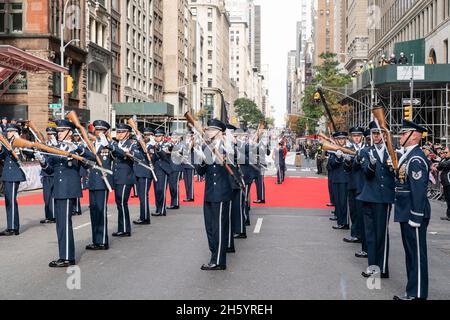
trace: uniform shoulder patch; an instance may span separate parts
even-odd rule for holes
[[[422,171],[417,171],[419,172],[412,171],[412,176],[414,180],[420,180],[422,177]]]

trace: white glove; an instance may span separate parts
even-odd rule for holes
[[[413,222],[414,221],[409,220],[408,223],[411,227],[415,228],[419,228],[421,225],[421,224]]]
[[[51,137],[49,141],[50,141],[50,145],[52,146],[56,146],[58,142],[57,141],[56,137],[53,135],[51,135]]]
[[[194,151],[197,158],[202,162],[205,160],[206,160],[206,156],[202,150],[200,148],[196,147],[195,149],[194,147]]]
[[[337,158],[341,159],[343,155],[343,152],[340,150],[339,149],[336,153]]]
[[[74,143],[70,142],[66,141],[68,142],[64,142],[64,144],[69,150],[67,151],[71,152],[74,151],[78,149],[78,145],[77,147]]]
[[[351,161],[351,156],[347,154],[344,154],[344,160],[348,162]]]
[[[100,140],[99,142],[100,146],[105,147],[109,145],[109,143],[105,135],[104,134],[100,134],[99,136]]]
[[[34,158],[40,162],[40,164],[44,165],[45,163],[45,159],[42,154],[38,151],[34,153]]]
[[[373,152],[370,152],[369,155],[369,159],[371,164],[374,165],[376,164],[377,160],[373,154]]]
[[[136,135],[136,138],[139,143],[142,139],[141,135]]]
[[[126,153],[130,153],[130,149],[125,147],[120,147],[121,150]]]

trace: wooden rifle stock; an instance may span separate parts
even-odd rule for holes
[[[14,158],[19,162],[20,162],[20,160],[18,156],[14,151],[11,145],[7,139],[3,134],[0,134],[0,141],[8,151],[10,151]],[[17,138],[16,138],[14,139],[19,139]]]
[[[131,126],[135,133],[138,137],[138,141],[143,151],[147,158],[147,159],[151,164],[151,157],[148,152],[145,142],[144,143],[143,137],[136,124],[134,120],[130,118],[127,122]]]
[[[30,149],[34,148],[43,151],[53,154],[62,156],[66,157],[70,157],[76,160],[84,162],[86,159],[78,155],[65,151],[55,148],[51,147],[41,143],[36,142],[32,142],[21,138],[15,138],[13,142],[13,147],[22,148],[26,148]]]
[[[388,128],[386,123],[384,109],[381,107],[374,107],[372,110],[374,117],[377,121],[381,129],[385,130],[386,134],[386,142],[385,140],[387,150],[390,156],[394,170],[398,170],[398,159],[397,154],[393,146],[392,136]]]
[[[40,141],[41,143],[45,142],[45,139],[43,135],[38,129],[35,125],[32,120],[29,120],[26,122],[28,127],[35,133]]]

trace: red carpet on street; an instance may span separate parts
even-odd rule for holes
[[[266,199],[266,205],[258,205],[252,204],[252,206],[277,207],[300,208],[328,208],[324,205],[329,202],[327,183],[327,179],[287,177],[282,185],[276,185],[276,177],[265,177]],[[180,181],[180,205],[195,205],[199,206],[203,204],[204,187],[204,183],[196,181],[194,186],[195,196],[195,202],[191,203],[183,203],[182,200],[185,199],[185,190],[183,181]],[[19,195],[18,199],[19,205],[23,206],[36,205],[43,205],[43,197],[41,192],[29,195]],[[84,191],[84,196],[81,201],[81,205],[88,205],[88,191]],[[254,184],[252,184],[251,195],[251,201],[256,200],[256,189]],[[149,193],[151,205],[155,203],[153,185]],[[129,204],[134,205],[140,204],[138,198],[130,198]],[[108,203],[112,204],[115,203],[114,194],[110,194]],[[170,203],[170,194],[168,190],[166,199],[168,204]],[[4,205],[4,200],[0,200],[0,205]]]

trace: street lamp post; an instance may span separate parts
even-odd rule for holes
[[[60,27],[60,37],[61,35],[60,44],[60,56],[61,54],[60,64],[63,68],[64,66],[64,55],[66,47],[70,45],[73,42],[78,42],[81,40],[79,39],[74,39],[70,40],[67,44],[64,45],[64,38],[65,22],[65,18],[66,10],[70,0],[66,0],[65,4],[64,5]],[[61,72],[61,119],[64,119],[65,115],[65,105],[64,98],[65,100],[64,83],[64,72]]]
[[[410,103],[411,107],[413,107],[413,103],[414,87],[414,80],[415,58],[415,54],[411,54],[412,59],[411,74],[410,91]]]

